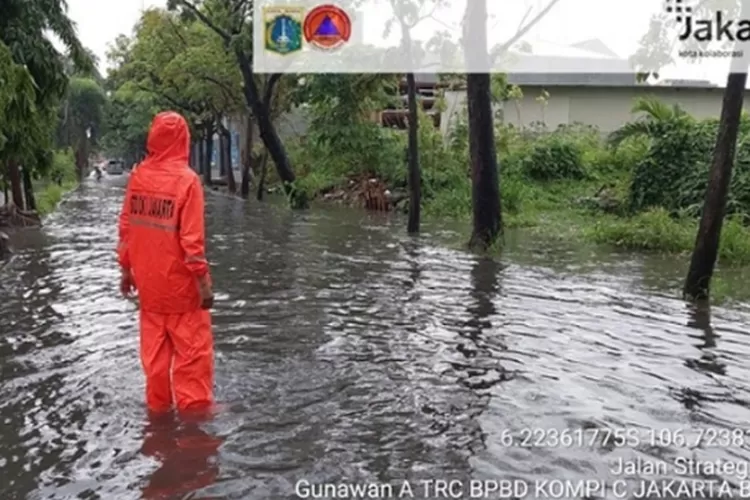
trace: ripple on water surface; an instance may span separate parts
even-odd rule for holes
[[[196,491],[213,498],[293,499],[297,481],[398,483],[428,479],[554,479],[619,479],[608,467],[619,458],[671,463],[678,457],[725,460],[737,464],[750,458],[746,446],[676,446],[669,442],[682,429],[689,441],[699,429],[744,429],[749,419],[747,313],[735,310],[694,310],[645,288],[647,263],[633,258],[575,263],[576,252],[522,243],[512,244],[502,264],[437,245],[430,236],[414,241],[403,235],[403,222],[354,212],[324,211],[298,214],[218,197],[207,197],[209,247],[218,301],[214,312],[218,395],[221,405],[211,422],[148,418],[143,407],[143,381],[138,355],[136,306],[118,297],[114,248],[122,188],[105,183],[81,187],[48,221],[44,231],[15,234],[16,259],[3,270],[0,284],[1,476],[5,498],[164,498]],[[618,447],[600,442],[608,429],[639,429],[639,445]],[[566,446],[553,440],[552,428],[595,442]],[[725,471],[719,478],[738,484],[741,479]],[[538,446],[518,446],[525,436]],[[670,468],[664,477],[677,477],[680,471]],[[678,278],[664,269],[664,282]],[[648,443],[648,428],[660,432]]]

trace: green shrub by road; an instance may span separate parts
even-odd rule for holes
[[[675,108],[645,98],[634,108],[647,113],[607,138],[591,127],[575,125],[549,130],[540,125],[521,130],[505,125],[497,126],[496,139],[501,171],[500,182],[505,223],[508,228],[533,228],[546,232],[565,231],[569,236],[626,249],[680,253],[692,250],[707,182],[709,166],[717,131],[717,120],[698,120]],[[313,197],[332,188],[345,185],[354,176],[369,175],[382,181],[395,191],[406,191],[405,133],[364,121],[321,128],[290,148],[299,173],[298,187]],[[427,119],[422,119],[419,138],[424,213],[427,217],[464,219],[471,217],[471,185],[468,162],[468,145],[465,119],[458,119],[445,139]],[[750,210],[750,119],[744,117],[728,209],[729,216],[722,235],[720,265],[742,265],[750,263],[750,230],[747,223]]]
[[[35,193],[37,204],[37,208],[40,215],[46,215],[54,211],[64,195],[75,188],[78,184],[76,173],[75,159],[71,150],[60,150],[55,152],[52,167],[47,179],[40,180],[35,187]]]

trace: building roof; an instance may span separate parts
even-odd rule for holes
[[[706,80],[665,80],[652,84],[637,81],[636,74],[631,73],[511,73],[508,76],[508,82],[520,86],[578,86],[601,87],[661,87],[684,88],[719,88],[716,84]]]
[[[520,86],[546,86],[550,87],[559,86],[615,87],[660,87],[683,88],[719,88],[719,86],[707,80],[666,80],[653,84],[638,82],[634,73],[508,73],[508,83]],[[439,74],[424,73],[416,76],[418,83],[424,85],[433,85],[439,82]]]
[[[563,45],[556,43],[537,40],[530,44],[530,52],[521,53],[514,51],[516,60],[510,63],[515,67],[515,71],[508,72],[509,83],[521,86],[542,86],[631,87],[718,88],[719,86],[707,80],[665,80],[652,84],[638,81],[629,61],[619,56],[599,39],[589,39],[570,45]],[[439,80],[438,75],[430,73],[419,74],[417,79],[420,84],[436,84]],[[580,72],[570,72],[571,67],[580,68]],[[588,72],[587,69],[595,69],[600,72]]]
[[[589,39],[573,44],[572,47],[603,55],[610,57],[619,58],[619,56],[602,42],[601,40],[597,39]]]

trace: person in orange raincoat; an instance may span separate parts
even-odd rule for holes
[[[176,404],[177,410],[203,409],[212,405],[214,368],[213,343],[210,309],[213,304],[212,284],[205,249],[204,192],[199,177],[189,166],[190,134],[186,120],[176,112],[161,112],[154,118],[147,140],[147,157],[130,175],[119,223],[118,259],[121,269],[121,291],[127,298],[137,289],[140,303],[140,345],[141,359],[146,378],[146,398],[149,409],[155,412],[170,411]]]

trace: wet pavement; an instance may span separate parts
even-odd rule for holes
[[[109,179],[75,191],[40,231],[26,231],[13,237],[18,254],[0,273],[0,478],[4,499],[240,498],[244,499],[337,498],[331,486],[372,484],[381,489],[378,498],[500,498],[496,495],[470,496],[470,480],[518,479],[536,488],[543,480],[607,480],[609,490],[589,497],[627,498],[610,489],[620,479],[632,490],[639,484],[613,470],[620,458],[670,464],[658,477],[679,477],[675,458],[721,459],[738,464],[750,458],[750,389],[748,312],[738,309],[691,310],[673,296],[684,271],[676,259],[605,254],[557,240],[526,239],[510,234],[504,264],[471,256],[451,244],[464,238],[442,227],[428,227],[418,241],[405,236],[405,220],[344,209],[292,213],[277,205],[248,203],[213,195],[207,198],[209,249],[217,295],[215,320],[218,414],[209,422],[148,418],[143,403],[143,381],[138,356],[136,307],[118,296],[118,274],[114,257],[116,218],[123,194],[121,181]],[[456,480],[453,497],[433,492],[421,481]],[[739,473],[722,471],[716,477],[740,487]],[[553,497],[555,492],[531,490],[527,497]],[[408,479],[414,497],[400,490]],[[685,473],[683,479],[694,481],[702,476]]]

